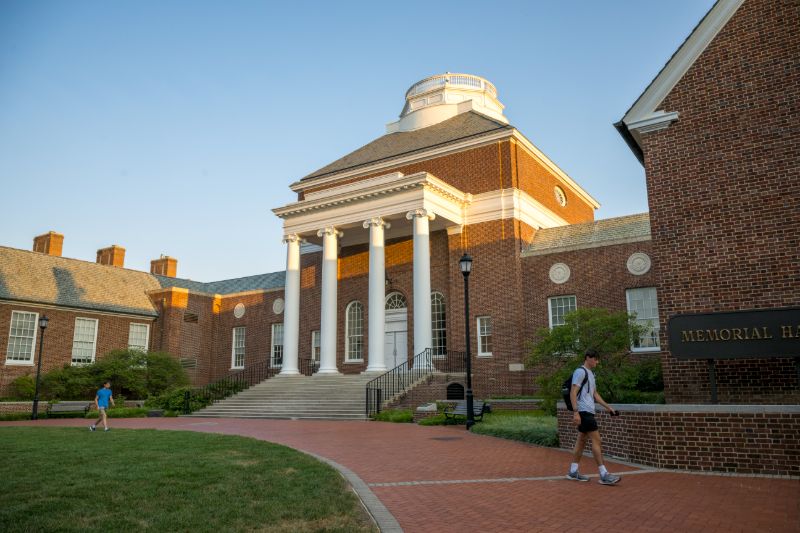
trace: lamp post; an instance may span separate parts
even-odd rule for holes
[[[44,332],[47,327],[49,320],[46,316],[42,316],[39,320],[39,327],[41,331],[39,342],[40,348],[37,369],[35,388],[35,392],[31,420],[38,420],[38,414],[39,390],[40,377],[42,362]]]
[[[473,394],[471,380],[471,362],[470,333],[469,294],[468,278],[471,272],[472,264],[472,257],[465,252],[459,261],[460,269],[464,278],[465,319],[466,353],[466,394],[467,410],[466,427],[468,431],[475,423],[473,407]]]

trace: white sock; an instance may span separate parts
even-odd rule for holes
[[[578,463],[571,463],[570,468],[570,473],[573,474],[577,472],[578,470]]]
[[[605,466],[604,465],[600,465],[599,468],[599,472],[601,476],[605,476],[608,472]]]

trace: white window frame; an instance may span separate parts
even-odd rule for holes
[[[476,317],[476,333],[478,350],[477,357],[491,357],[492,355],[491,347],[492,327],[492,317],[487,315],[485,316],[480,316]],[[481,328],[482,321],[488,321],[489,331],[489,344],[490,352],[484,349],[486,342],[481,340],[488,336],[483,334],[483,330]]]
[[[79,366],[92,364],[96,361],[96,357],[97,339],[99,327],[99,321],[98,319],[83,317],[76,317],[74,325],[72,350],[71,359],[71,366]],[[78,333],[78,322],[81,321],[94,322],[94,333],[92,343],[92,352],[90,361],[76,361],[75,356],[76,342],[88,342],[86,341],[79,341],[75,338]]]
[[[9,329],[9,333],[5,364],[11,366],[33,366],[37,340],[39,315],[37,312],[27,311],[14,311],[12,310]],[[23,314],[30,315],[34,315],[34,322],[33,335],[31,341],[31,347],[29,357],[27,360],[15,359],[9,359],[12,340],[12,334],[15,314],[19,315]],[[20,336],[15,336],[15,338],[20,338]]]
[[[246,348],[246,326],[240,326],[232,328],[232,339],[231,362],[231,369],[243,369],[245,364]],[[236,365],[237,352],[237,348],[241,350],[241,358],[242,364],[239,366]],[[237,347],[237,336],[240,336],[241,343]]]
[[[364,306],[358,301],[352,301],[347,305],[345,313],[346,320],[345,325],[345,363],[360,363],[364,362],[364,310]],[[357,312],[361,315],[358,318],[361,323],[356,326],[357,330],[351,333],[351,318],[350,313],[356,305],[360,308]],[[360,339],[359,349],[356,355],[360,355],[360,357],[351,357],[351,349],[355,351],[355,347],[350,344],[356,337]]]
[[[145,352],[145,353],[149,351],[149,338],[150,326],[149,324],[132,322],[129,325],[129,330],[128,349],[134,349],[139,350]],[[137,327],[141,326],[145,328],[144,348],[139,347],[141,346],[131,344],[133,329],[135,326]]]
[[[660,326],[658,312],[658,304],[657,291],[655,287],[638,287],[634,288],[626,289],[626,298],[628,313],[636,315],[636,322],[651,329],[656,346],[636,346],[636,343],[631,345],[631,352],[652,352],[661,351],[660,342]],[[633,291],[645,291],[649,291],[648,296],[652,295],[652,299],[654,300],[655,316],[640,318],[636,309],[632,309],[631,299]],[[638,343],[641,343],[642,338],[641,336]],[[643,336],[649,335],[646,331]]]
[[[572,311],[577,310],[577,299],[575,295],[560,295],[558,296],[548,297],[548,314],[549,324],[550,330],[557,326],[563,325],[563,323],[557,324],[553,324],[553,301],[562,299],[571,298],[574,303],[574,308],[571,309],[563,314],[562,317]]]
[[[270,368],[282,368],[282,365],[284,353],[284,334],[283,323],[273,323],[271,326],[271,341],[270,364]],[[280,343],[276,343],[277,331],[280,328]],[[280,352],[280,363],[276,363],[278,348]]]
[[[443,294],[435,290],[431,295],[431,316],[432,322],[431,326],[432,334],[432,344],[433,358],[438,359],[444,359],[447,354],[447,328],[446,321],[447,313],[445,300]],[[440,305],[440,313],[437,309],[437,299],[439,300],[438,305]],[[441,313],[441,318],[436,316]],[[439,331],[439,337],[436,336]]]
[[[320,330],[313,330],[311,333],[311,360],[318,362],[320,361],[321,351],[321,341]]]

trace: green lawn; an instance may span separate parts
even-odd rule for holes
[[[290,532],[321,531],[375,531],[359,501],[338,472],[317,460],[286,447],[243,437],[173,431],[111,429],[108,433],[75,428],[0,427],[0,452],[3,474],[0,483],[0,532],[27,531],[253,531]]]

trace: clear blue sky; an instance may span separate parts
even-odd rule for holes
[[[178,276],[209,282],[285,269],[281,222],[270,210],[294,200],[289,184],[383,134],[385,124],[397,119],[407,87],[424,77],[448,71],[478,74],[495,83],[509,121],[602,204],[596,219],[648,211],[643,169],[613,127],[712,5],[713,0],[625,1],[386,2],[114,1],[51,1],[5,0],[0,3],[0,181],[3,199],[0,214],[0,245],[31,250],[33,236],[52,230],[65,234],[64,256],[93,261],[97,249],[116,243],[126,248],[126,267],[148,271],[150,260],[164,253],[179,259]]]

